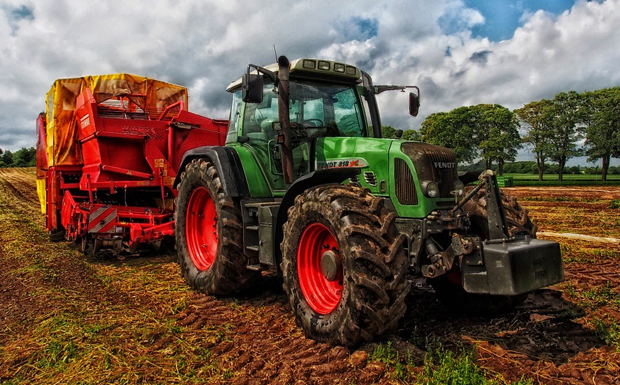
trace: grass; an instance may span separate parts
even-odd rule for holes
[[[620,348],[620,324],[616,320],[612,319],[608,321],[604,321],[599,318],[594,318],[592,322],[595,328],[597,335],[607,344],[616,348]]]
[[[620,292],[615,291],[614,288],[609,281],[604,285],[584,290],[576,287],[570,282],[565,283],[565,290],[568,295],[578,301],[577,303],[580,307],[595,310],[605,307],[609,307],[613,309],[620,309]]]
[[[390,374],[391,379],[404,383],[410,383],[430,385],[502,385],[506,384],[517,385],[532,384],[531,380],[521,380],[517,382],[508,382],[501,375],[479,367],[476,363],[476,359],[472,349],[461,346],[457,354],[439,344],[429,350],[425,357],[423,366],[419,368],[415,364],[411,354],[403,358],[390,342],[388,343],[377,346],[369,356],[369,360],[383,363]]]

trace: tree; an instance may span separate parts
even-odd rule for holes
[[[514,161],[517,154],[517,149],[521,147],[521,139],[518,130],[519,124],[516,114],[501,105],[480,104],[476,106],[470,107],[474,121],[475,133],[477,145],[480,151],[480,155],[485,162],[487,169],[491,169],[494,161],[498,163],[498,171],[499,175],[503,175],[503,167],[506,161]]]
[[[405,130],[402,136],[403,141],[404,140],[413,141],[420,141],[422,140],[422,136],[420,132],[416,130]]]
[[[602,180],[606,182],[611,157],[620,158],[620,87],[609,88],[591,92],[584,93],[585,119],[583,120],[586,127],[586,153],[588,156],[588,161],[602,160]]]
[[[13,167],[31,167],[35,166],[36,162],[36,149],[33,147],[29,148],[22,148],[14,153],[13,158]]]
[[[382,134],[383,138],[392,139],[397,139],[396,131],[398,130],[390,126],[382,126]]]
[[[454,151],[457,161],[463,163],[470,163],[477,157],[477,149],[475,143],[471,143],[475,131],[473,125],[474,121],[469,107],[459,107],[447,113],[444,112],[434,113],[428,116],[422,124],[420,132],[422,137],[422,141],[432,144],[448,147]]]
[[[549,156],[551,159],[557,162],[559,167],[558,172],[560,181],[563,180],[564,167],[568,159],[581,155],[581,151],[577,147],[577,142],[583,138],[582,132],[576,128],[584,119],[581,99],[578,93],[573,90],[567,93],[563,92],[556,95],[552,101],[554,134],[551,138],[552,147]]]
[[[552,117],[553,113],[551,100],[543,100],[535,102],[530,102],[523,107],[514,111],[520,119],[522,128],[527,132],[523,138],[523,142],[532,145],[536,160],[538,171],[539,181],[543,181],[544,178],[545,162],[550,156],[552,144],[551,139],[553,134]]]
[[[2,167],[13,167],[13,153],[10,151],[8,150],[2,154],[2,163],[3,163]]]

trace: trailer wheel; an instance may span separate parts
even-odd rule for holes
[[[57,242],[64,241],[66,232],[64,228],[60,227],[59,228],[55,228],[50,230],[49,233],[49,238],[51,242]]]
[[[283,228],[284,239],[281,245],[283,254],[282,269],[285,289],[298,324],[310,338],[327,343],[354,346],[362,342],[372,340],[395,329],[406,308],[404,301],[410,289],[407,279],[407,258],[403,249],[404,235],[400,234],[395,225],[395,214],[383,207],[383,200],[358,187],[342,185],[327,185],[310,189],[296,198],[295,203],[288,211],[288,220]]]
[[[227,295],[237,292],[251,285],[260,277],[260,273],[246,268],[247,261],[242,248],[242,222],[239,204],[230,197],[226,196],[216,169],[211,162],[204,159],[194,159],[186,168],[182,175],[178,190],[175,233],[178,259],[183,276],[191,287],[208,294]]]
[[[527,294],[512,296],[467,293],[463,288],[460,271],[452,271],[444,275],[427,281],[435,290],[437,299],[449,310],[453,312],[476,315],[491,315],[506,312],[523,303],[527,297]],[[513,236],[520,234],[527,234],[534,238],[536,237],[537,226],[530,221],[527,209],[519,205],[515,197],[508,196],[502,192],[501,196],[509,233]],[[464,205],[464,210],[468,212],[472,225],[470,231],[483,239],[487,239],[489,234],[487,216],[488,218],[485,190],[481,191]]]

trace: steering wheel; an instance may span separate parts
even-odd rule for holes
[[[323,121],[319,119],[308,119],[301,122],[301,126],[305,128],[320,127],[324,127],[325,125]]]

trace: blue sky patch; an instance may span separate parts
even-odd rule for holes
[[[9,24],[14,34],[19,27],[18,22],[22,20],[34,20],[34,15],[33,8],[24,5],[20,7],[2,7],[5,13]]]
[[[575,4],[576,0],[547,0],[543,1],[537,0],[496,0],[492,1],[482,0],[464,0],[467,7],[478,10],[485,17],[485,23],[472,26],[472,34],[476,37],[485,37],[492,41],[497,41],[506,40],[512,38],[516,29],[521,25],[520,18],[526,13],[533,13],[541,9],[552,14],[558,15],[569,9]]]
[[[353,40],[364,41],[369,39],[378,35],[378,31],[379,23],[376,18],[365,18],[354,16],[346,23],[340,28],[340,31],[346,40]]]

